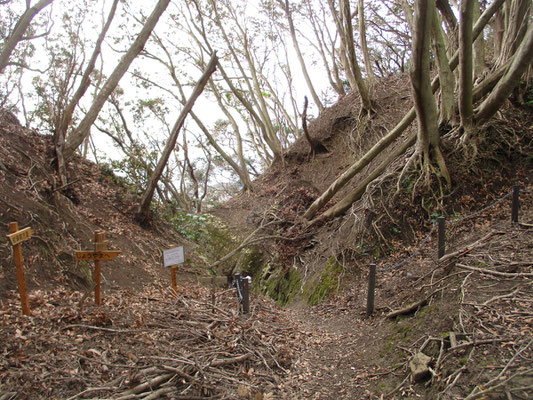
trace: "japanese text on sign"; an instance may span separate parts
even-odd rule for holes
[[[32,236],[32,230],[30,227],[23,229],[12,234],[7,235],[13,246],[31,238]]]
[[[184,258],[184,251],[183,246],[182,246],[171,249],[163,251],[164,265],[166,267],[168,267],[184,263],[185,259]]]

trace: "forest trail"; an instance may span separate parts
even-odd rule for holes
[[[300,326],[304,331],[307,342],[302,351],[298,353],[288,376],[287,382],[282,385],[282,392],[286,393],[290,399],[337,399],[341,398],[350,399],[369,399],[373,397],[366,387],[369,379],[374,380],[379,376],[378,368],[366,354],[373,346],[375,332],[372,319],[364,319],[354,313],[348,312],[341,314],[332,310],[325,309],[318,312],[312,311],[298,310],[293,312],[293,317],[299,321]]]

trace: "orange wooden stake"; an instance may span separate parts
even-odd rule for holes
[[[95,303],[100,306],[101,302],[101,267],[100,262],[103,260],[111,260],[117,257],[121,252],[118,250],[106,250],[107,246],[107,242],[105,239],[105,231],[96,231],[94,235],[94,251],[76,251],[76,260],[93,260],[95,263],[94,275],[95,289]]]
[[[10,234],[12,234],[8,236],[13,244],[14,263],[15,263],[18,285],[22,308],[23,314],[29,316],[31,315],[30,311],[23,265],[23,260],[21,246],[21,241],[31,238],[31,228],[29,231],[29,236],[23,235],[23,239],[21,239],[17,236],[20,236],[17,222],[12,222],[9,224]],[[23,230],[26,232],[28,230]]]
[[[95,302],[97,305],[101,305],[101,271],[100,260],[96,258],[95,263],[94,275],[95,287]],[[105,232],[101,231],[96,231],[94,235],[95,253],[105,251],[106,247]]]
[[[172,287],[174,291],[176,296],[177,296],[178,292],[177,287],[176,266],[172,266],[171,269],[171,277]]]

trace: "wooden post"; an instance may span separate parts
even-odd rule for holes
[[[176,266],[171,266],[170,270],[171,276],[171,282],[173,290],[176,296],[177,296],[178,292],[177,287],[177,281],[176,270]]]
[[[442,258],[445,254],[445,217],[442,216],[438,218],[438,259]]]
[[[94,251],[76,251],[75,256],[76,260],[89,261],[95,261],[94,277],[95,289],[94,287],[95,297],[95,303],[100,306],[101,302],[101,261],[105,261],[112,260],[118,256],[121,252],[120,250],[107,250],[107,242],[105,239],[105,231],[95,231],[94,236]]]
[[[95,302],[97,305],[101,305],[101,270],[100,259],[96,259],[95,262],[94,278],[95,284]],[[95,252],[102,252],[106,250],[105,232],[101,231],[95,231],[94,238],[95,248]]]
[[[242,285],[241,284],[242,294],[242,306],[243,314],[246,314],[245,315],[249,313],[249,281],[248,277],[244,277],[241,281]]]
[[[370,265],[368,285],[367,301],[367,305],[366,316],[370,316],[373,312],[374,308],[374,295],[375,291],[376,273],[376,264],[372,263]]]
[[[22,244],[18,243],[13,245],[13,253],[16,270],[17,279],[23,314],[29,316],[31,315],[30,311],[25,278],[24,274],[23,259],[22,254],[21,245]],[[18,222],[11,222],[9,225],[9,229],[11,234],[18,232]]]
[[[518,224],[519,203],[519,194],[520,188],[517,184],[513,186],[512,199],[512,211],[511,216],[512,224]]]

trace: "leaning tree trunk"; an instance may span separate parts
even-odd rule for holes
[[[9,64],[9,60],[12,53],[16,46],[23,38],[24,33],[25,33],[34,17],[44,8],[50,4],[54,0],[42,0],[33,6],[27,8],[16,24],[12,32],[7,39],[0,53],[0,73],[2,73],[5,67]]]
[[[114,0],[111,7],[107,20],[102,29],[96,42],[93,52],[81,79],[80,83],[72,98],[62,113],[59,123],[55,128],[54,137],[54,142],[58,172],[62,186],[66,184],[66,169],[64,161],[63,150],[65,144],[65,140],[68,128],[71,124],[74,112],[80,101],[86,92],[90,85],[91,81],[90,77],[95,67],[97,59],[101,52],[101,46],[114,17],[119,0]]]
[[[145,223],[148,219],[149,209],[154,193],[156,187],[171,154],[175,147],[179,132],[184,123],[186,116],[191,110],[197,98],[199,97],[208,81],[215,70],[218,62],[218,58],[214,52],[205,71],[197,83],[189,99],[180,114],[172,130],[161,157],[157,165],[148,182],[147,187],[141,198],[140,204],[138,208],[136,218],[138,222]]]
[[[501,79],[491,93],[483,102],[476,111],[475,116],[475,120],[476,124],[482,124],[495,114],[500,107],[507,99],[512,90],[520,83],[520,79],[522,75],[533,62],[533,24],[530,24],[527,32],[513,59],[508,71]]]
[[[66,141],[64,148],[64,158],[67,160],[72,157],[77,149],[89,135],[91,127],[105,103],[110,94],[114,91],[120,80],[126,72],[133,61],[142,50],[159,19],[168,6],[170,0],[159,0],[151,15],[148,18],[141,31],[134,42],[120,61],[96,97],[89,109],[86,115],[75,130],[70,134]]]
[[[365,112],[369,113],[373,112],[371,97],[367,86],[364,81],[357,59],[354,43],[353,34],[353,29],[351,19],[351,14],[349,0],[341,0],[341,14],[343,17],[344,27],[344,31],[342,36],[344,39],[345,48],[347,52],[348,59],[352,74],[355,80],[362,104],[361,113]]]
[[[351,206],[355,202],[361,198],[365,192],[369,184],[382,174],[383,171],[396,159],[408,150],[412,146],[416,143],[416,134],[411,134],[402,145],[391,154],[375,169],[351,192],[332,207],[330,208],[319,217],[316,222],[331,219],[344,214]]]

